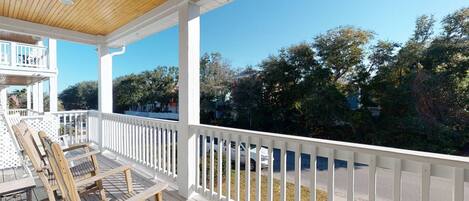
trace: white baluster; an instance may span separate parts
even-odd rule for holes
[[[431,165],[427,163],[423,163],[421,167],[421,200],[424,201],[429,201],[430,195],[430,181],[431,169]]]
[[[287,165],[286,167],[287,151],[287,144],[285,141],[281,149],[280,162],[281,179],[280,186],[280,201],[286,201],[286,171]]]
[[[257,139],[256,150],[256,161],[255,165],[256,177],[256,201],[261,201],[261,196],[262,198],[261,191],[261,182],[262,184],[261,177],[261,153],[260,153],[262,146],[262,139],[260,138]]]
[[[214,149],[215,148],[214,145],[215,141],[214,140],[215,135],[213,130],[210,137],[210,197],[213,197],[214,193],[215,179],[214,173],[215,171],[215,167],[214,162],[215,164]]]
[[[401,171],[402,167],[401,160],[399,159],[395,159],[393,173],[393,178],[394,176],[393,183],[393,201],[400,201],[401,199]]]
[[[298,143],[297,148],[295,155],[295,201],[300,201],[301,199],[301,161],[302,145]]]
[[[456,167],[454,168],[453,169],[453,201],[463,201],[464,199],[464,179],[465,177],[464,173],[464,169]]]
[[[236,140],[235,155],[235,195],[236,201],[240,201],[240,180],[240,145],[241,141],[240,140],[240,136],[236,136]],[[246,170],[245,172],[247,172]]]
[[[251,156],[250,149],[251,151],[250,137],[248,137],[246,142],[245,151],[245,181],[246,185],[245,186],[246,188],[245,193],[246,191],[245,199],[246,201],[250,201],[250,193],[251,189],[250,184],[251,161],[250,160]]]
[[[368,185],[369,189],[368,188],[369,196],[369,201],[374,201],[376,198],[376,156],[374,155],[370,155],[369,162],[369,181]]]
[[[227,200],[231,200],[231,139],[229,134],[227,134],[226,143],[225,153],[226,153],[226,192],[226,198]]]
[[[207,134],[205,130],[204,133],[204,135],[201,135],[202,141],[202,148],[201,146],[202,152],[202,187],[204,191],[204,193],[207,187],[207,167],[207,156],[206,143],[207,139],[206,138]],[[199,144],[198,145],[199,147]]]
[[[222,171],[223,153],[223,146],[222,133],[219,133],[218,136],[218,150],[217,148],[218,161],[217,165],[218,165],[217,169],[218,175],[217,179],[218,179],[218,199],[221,199],[222,197],[222,191],[223,187],[222,180],[223,174],[222,176]]]
[[[173,140],[172,149],[173,147],[172,156],[172,172],[173,178],[176,178],[176,165],[177,157],[176,159],[177,153],[176,155],[177,149],[176,134],[177,136],[176,126],[171,126],[172,128],[172,142]],[[199,157],[198,155],[197,157]]]
[[[354,183],[355,161],[355,153],[353,152],[349,152],[349,157],[347,161],[347,201],[354,201]]]
[[[335,151],[334,149],[330,149],[329,151],[328,162],[328,173],[327,171],[328,179],[327,191],[328,193],[328,201],[333,201],[334,199],[335,187],[334,182],[335,184],[334,178],[335,180]]]
[[[316,146],[313,146],[310,155],[310,201],[316,201],[316,178],[317,160],[317,150]]]
[[[273,185],[274,181],[273,174],[273,159],[274,161],[273,152],[274,142],[271,140],[269,140],[268,155],[268,176],[267,197],[267,201],[273,201]]]

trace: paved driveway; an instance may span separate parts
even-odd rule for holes
[[[420,177],[419,175],[407,172],[402,172],[402,201],[420,201]],[[393,177],[392,170],[377,168],[377,200],[392,200],[392,193]],[[448,201],[452,199],[452,185],[450,180],[432,177],[431,182],[431,201]],[[368,200],[368,166],[356,166],[355,177],[355,194],[356,200]],[[335,180],[336,191],[335,189],[336,200],[345,200],[346,196],[347,183],[346,162],[342,161],[336,161]],[[317,174],[317,184],[319,189],[326,190],[327,184],[327,158],[318,157]],[[292,183],[294,183],[295,176],[294,171],[294,152],[287,152],[287,180]],[[309,155],[303,154],[302,167],[302,185],[309,186],[309,177],[310,173],[309,168]],[[274,150],[274,177],[280,179],[280,150]],[[469,185],[466,181],[465,186],[465,200],[469,201]],[[268,174],[265,170],[263,174]]]

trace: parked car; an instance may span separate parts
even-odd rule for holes
[[[260,151],[261,157],[260,164],[261,162],[261,168],[264,169],[268,167],[269,163],[268,148],[264,147],[261,147]],[[252,146],[250,148],[250,170],[254,170],[256,169],[257,159],[256,147]],[[246,144],[241,142],[240,147],[240,164],[245,166],[246,162]],[[233,163],[235,162],[236,150],[234,142],[233,144],[232,142],[230,150],[231,154],[231,162]],[[214,143],[214,152],[215,154],[218,150],[218,142]],[[206,147],[206,153],[210,152],[210,144],[208,141]],[[222,146],[224,147],[224,152],[226,152],[226,146]],[[222,143],[226,145],[226,141]]]

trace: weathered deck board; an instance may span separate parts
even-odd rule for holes
[[[104,180],[103,183],[105,189],[108,197],[112,200],[122,200],[126,198],[126,186],[124,176],[123,174],[119,174],[110,177]],[[134,188],[137,193],[142,191],[151,186],[155,183],[136,172],[132,170],[132,176]],[[122,165],[102,155],[98,155],[99,164],[101,171],[105,171]],[[37,187],[34,189],[32,197],[34,201],[45,200],[47,197],[42,184],[40,180],[36,176],[36,183]],[[181,201],[186,199],[179,195],[175,189],[169,188],[164,193],[162,198],[166,201]],[[4,182],[6,177],[12,179],[17,177],[22,174],[13,170],[0,170],[0,182]],[[26,200],[26,196],[24,193],[13,198],[2,199],[1,201],[6,200],[6,201],[15,200]],[[94,194],[82,200],[91,201],[99,200],[99,197],[95,194]]]

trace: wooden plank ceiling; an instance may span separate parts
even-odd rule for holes
[[[168,0],[75,0],[72,5],[67,5],[63,4],[58,0],[0,0],[0,16],[12,18],[71,30],[96,35],[106,35],[167,1]]]

